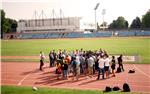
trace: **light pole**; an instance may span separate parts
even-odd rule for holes
[[[96,13],[97,8],[98,10],[99,4],[99,3],[97,3],[94,9],[95,11],[95,30],[97,30],[97,24]]]
[[[102,10],[103,20],[103,32],[105,28],[104,23],[104,16],[106,12],[106,9],[104,9]]]

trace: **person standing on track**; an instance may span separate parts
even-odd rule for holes
[[[80,74],[84,74],[85,72],[84,73],[85,69],[85,59],[83,55],[84,54],[80,54]]]
[[[115,56],[112,56],[112,62],[111,60],[112,65],[111,63],[112,74],[114,75],[111,76],[115,77],[115,65],[116,67],[115,60]]]
[[[122,54],[118,57],[118,61],[119,67],[120,68],[124,71],[123,65],[122,62],[123,62],[122,58]]]
[[[104,79],[104,72],[105,74],[104,65],[105,62],[103,56],[100,56],[99,60],[98,61],[98,66],[99,64],[98,69],[98,76],[97,80],[99,80],[100,76],[100,72],[102,72],[102,79]]]
[[[58,81],[59,80],[61,76],[62,71],[61,64],[61,60],[59,59],[57,59],[55,63],[56,71]]]
[[[106,78],[109,78],[109,72],[110,60],[108,55],[106,53],[105,55],[105,67],[104,67],[106,75]]]
[[[68,72],[68,64],[66,60],[64,60],[62,66],[63,75],[63,79],[66,80],[68,79],[68,74],[67,76]]]
[[[50,63],[50,67],[53,67],[54,65],[55,57],[54,56],[54,52],[52,51],[50,51],[49,56]]]
[[[68,66],[68,76],[71,70],[71,58],[69,54],[68,53],[64,59],[64,62],[65,60]]]
[[[75,62],[76,60],[76,76],[77,80],[78,80],[80,73],[80,58],[79,54],[75,55],[76,57]]]
[[[78,81],[77,69],[77,66],[76,57],[74,57],[71,63],[73,76],[72,80],[74,80],[75,76]]]
[[[41,50],[40,53],[40,68],[41,72],[43,69],[45,56],[43,52]]]
[[[91,79],[93,76],[93,68],[94,60],[91,54],[90,53],[88,60],[88,75]]]

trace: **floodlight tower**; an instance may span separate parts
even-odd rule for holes
[[[104,16],[106,13],[106,9],[104,9],[102,10],[103,20],[103,31],[105,29],[104,24]]]
[[[97,24],[96,13],[97,8],[98,10],[99,4],[99,3],[97,3],[94,9],[95,11],[95,30],[97,30]]]

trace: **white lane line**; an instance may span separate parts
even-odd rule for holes
[[[144,75],[148,77],[149,79],[150,77],[150,75],[147,74],[141,70],[137,67],[136,67],[134,63],[134,67],[140,72]]]
[[[22,79],[21,79],[17,85],[21,85],[22,83],[31,73],[30,73],[27,75]]]

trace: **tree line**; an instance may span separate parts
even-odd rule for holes
[[[141,20],[139,17],[137,17],[134,19],[133,20],[130,26],[129,25],[128,21],[127,20],[126,21],[124,17],[120,16],[115,20],[111,21],[113,22],[108,25],[108,29],[150,29],[150,11],[149,9],[146,13],[146,14],[143,15]],[[105,21],[104,24],[102,23],[103,24],[99,26],[104,26],[102,25],[106,26],[107,25]],[[97,29],[100,29],[98,26]]]

